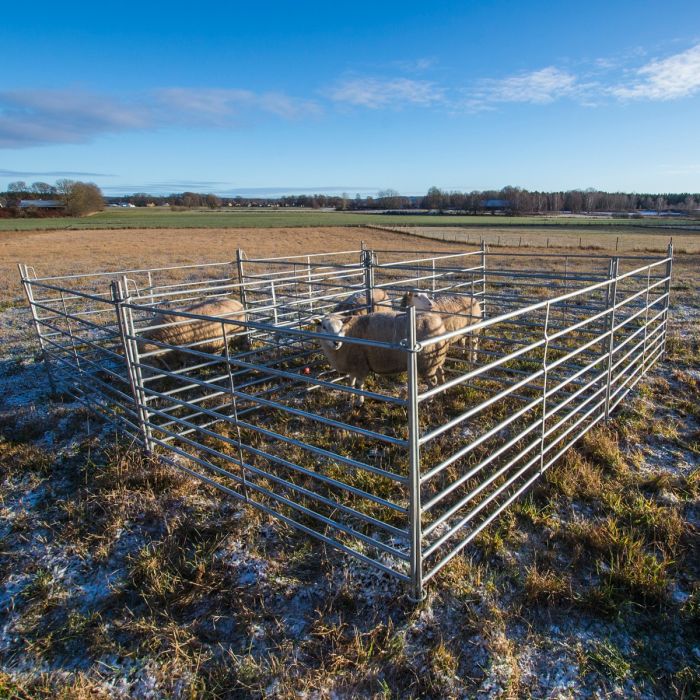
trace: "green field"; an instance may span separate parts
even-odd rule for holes
[[[183,211],[172,211],[161,208],[141,208],[137,209],[109,209],[88,217],[64,217],[41,219],[24,218],[14,219],[0,219],[0,231],[75,229],[158,228],[269,228],[315,226],[384,225],[498,227],[551,227],[555,229],[568,229],[588,226],[603,227],[621,227],[639,229],[681,229],[686,226],[693,226],[696,230],[700,229],[700,222],[683,219],[664,219],[570,218],[536,216],[526,217],[444,215],[398,215],[371,213],[299,210],[217,210],[199,209]]]

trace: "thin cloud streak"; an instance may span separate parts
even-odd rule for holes
[[[410,105],[427,107],[444,102],[446,90],[430,81],[416,80],[401,77],[391,79],[369,78],[349,78],[339,83],[328,91],[328,96],[332,101],[358,107],[363,107],[375,110],[383,108],[400,109]]]
[[[483,88],[483,98],[488,102],[522,102],[538,104],[552,103],[555,99],[575,93],[577,80],[574,75],[550,65],[543,69],[510,77],[499,81],[485,81]]]
[[[307,194],[317,194],[340,195],[346,193],[350,197],[354,197],[358,192],[362,195],[374,195],[382,188],[364,186],[348,185],[305,187],[294,186],[266,187],[233,187],[230,183],[210,181],[174,180],[168,181],[116,185],[102,187],[103,192],[109,196],[118,196],[136,193],[147,193],[151,195],[168,195],[187,191],[202,192],[210,192],[220,196],[231,197],[239,196],[262,197],[276,197],[288,195]]]
[[[173,127],[235,128],[246,118],[256,115],[264,115],[289,120],[320,115],[321,107],[314,100],[297,98],[276,92],[256,93],[246,90],[226,89],[161,88],[147,93],[116,98],[101,94],[70,90],[31,90],[0,92],[0,148],[13,149],[52,144],[77,144],[89,142],[101,135]]]
[[[0,177],[20,177],[18,178],[32,177],[116,177],[112,174],[77,171],[21,171],[0,169]]]
[[[398,60],[393,62],[392,65],[407,73],[422,73],[437,65],[438,63],[437,59],[433,57],[423,57],[411,60]]]
[[[0,148],[20,148],[51,143],[84,143],[101,133],[111,133],[144,128],[149,124],[147,111],[141,106],[90,93],[64,90],[23,90],[0,92]]]
[[[156,106],[164,109],[165,113],[160,117],[164,121],[168,121],[167,114],[172,114],[171,110],[176,110],[182,120],[222,127],[231,125],[244,113],[251,111],[258,111],[289,120],[318,115],[323,111],[320,105],[313,100],[296,98],[277,92],[256,93],[247,90],[211,88],[166,88],[155,91]]]

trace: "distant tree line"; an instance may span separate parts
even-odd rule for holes
[[[478,213],[491,209],[500,209],[508,213],[516,214],[544,213],[566,211],[574,213],[615,212],[632,212],[642,210],[666,211],[675,210],[690,212],[700,207],[700,193],[668,193],[662,194],[609,192],[592,189],[548,192],[542,191],[530,191],[516,187],[506,187],[500,190],[463,192],[449,192],[432,187],[421,200],[420,208],[431,210],[457,210],[472,213]]]
[[[101,210],[104,206],[104,199],[101,191],[97,184],[66,179],[58,179],[54,185],[44,182],[35,182],[30,185],[23,181],[16,181],[9,184],[6,192],[0,192],[0,211],[9,216],[41,216],[58,215],[81,216]],[[36,202],[36,206],[32,206],[32,202]],[[51,206],[46,205],[50,202]]]
[[[223,207],[253,208],[264,207],[327,209],[355,211],[379,210],[410,213],[422,211],[471,214],[500,213],[515,215],[562,212],[581,213],[609,212],[622,214],[644,210],[663,212],[698,213],[700,209],[700,193],[638,193],[608,192],[594,189],[559,191],[530,191],[522,188],[509,186],[499,190],[449,191],[432,186],[424,196],[405,196],[392,189],[379,191],[376,196],[308,194],[290,195],[278,197],[224,197],[209,193],[185,192],[162,196],[156,196],[146,193],[104,198],[110,205],[133,205],[137,207],[166,206],[181,208],[209,208],[213,210]],[[43,182],[28,184],[21,181],[10,183],[7,192],[0,193],[0,203],[7,211],[23,200],[55,198],[64,202],[63,213],[79,215],[99,210],[103,205],[102,193],[96,185],[68,180],[60,180],[54,185]]]
[[[108,202],[146,206],[164,206],[217,209],[221,207],[269,207],[327,209],[356,211],[371,210],[387,210],[410,213],[422,210],[474,214],[489,212],[507,213],[513,215],[562,212],[585,213],[608,212],[616,213],[635,212],[642,210],[692,212],[700,208],[700,193],[637,193],[607,192],[595,189],[559,191],[531,191],[516,187],[506,187],[499,190],[484,190],[467,192],[449,191],[432,186],[424,196],[404,196],[391,189],[380,191],[376,196],[305,194],[276,197],[221,197],[211,194],[187,192],[165,196],[157,196],[141,193],[128,196],[107,198]]]

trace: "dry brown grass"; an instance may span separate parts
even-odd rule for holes
[[[421,249],[454,251],[466,249],[464,243],[430,240],[392,231],[353,227],[331,227],[327,228],[235,229],[152,229],[10,232],[0,233],[0,304],[21,296],[16,265],[20,262],[35,266],[39,275],[60,274],[154,267],[235,259],[235,250],[240,247],[250,256],[267,256],[358,249],[362,240],[378,249],[414,250]],[[699,255],[679,255],[674,266],[676,281],[687,280],[696,281]],[[527,253],[556,252],[550,249],[532,247]],[[601,247],[600,252],[614,254],[614,240],[611,248]],[[523,252],[515,248],[498,248],[498,252]],[[569,249],[572,254],[583,252]]]
[[[330,228],[272,229],[154,229],[12,232],[0,233],[0,303],[20,296],[16,264],[20,262],[35,266],[39,276],[108,270],[132,269],[216,261],[235,260],[236,249],[240,247],[250,256],[268,256],[359,249],[362,240],[371,246],[404,250],[416,249],[416,239],[406,235],[355,227],[334,227]],[[428,241],[421,247],[439,250],[454,249],[454,245]]]

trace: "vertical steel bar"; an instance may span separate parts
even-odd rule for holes
[[[239,296],[245,311],[248,309],[246,284],[244,270],[244,265],[245,253],[241,248],[237,248],[236,253],[236,261],[238,274],[239,288]],[[246,334],[246,343],[247,349],[252,349],[251,329]]]
[[[420,484],[419,410],[418,395],[418,364],[416,322],[416,308],[409,306],[406,315],[406,339],[408,379],[407,384],[408,413],[409,489],[410,566],[411,586],[410,597],[414,602],[425,599],[423,581],[422,530],[422,514]]]
[[[543,360],[542,409],[541,439],[540,442],[540,475],[544,470],[544,450],[546,427],[547,397],[548,381],[548,369],[547,360],[549,344],[549,335],[548,330],[550,315],[550,304],[546,304],[546,312],[544,328],[544,336],[545,344],[543,350]]]
[[[152,271],[148,269],[148,283],[150,292],[151,304],[152,305],[154,305],[155,301],[154,296],[153,286]]]
[[[130,319],[126,309],[123,304],[129,298],[125,296],[123,284],[118,281],[112,281],[111,286],[112,300],[115,307],[129,381],[141,429],[144,448],[147,453],[151,453],[153,449],[148,413],[146,409],[145,395],[142,374],[137,364],[139,361],[137,343],[134,338],[133,318]]]
[[[309,307],[309,313],[313,313],[314,306],[313,299],[313,290],[311,268],[311,263],[310,256],[307,256],[307,275],[308,285]]]
[[[363,249],[362,254],[362,263],[364,271],[364,282],[366,297],[366,302],[369,312],[374,312],[373,296],[372,292],[374,284],[373,252],[369,249]]]
[[[229,346],[229,340],[226,328],[226,324],[222,321],[222,335],[224,342],[226,357],[227,370],[231,395],[231,403],[237,434],[237,439],[244,499],[249,500],[244,456],[242,449],[242,437],[239,420],[237,407],[236,390],[232,371],[231,370],[231,362]]]
[[[43,335],[37,311],[35,306],[33,291],[29,277],[28,267],[22,264],[18,264],[18,268],[24,292],[31,311],[32,318],[37,335],[52,394],[57,394],[57,384],[52,371],[49,355]]]
[[[614,333],[616,304],[619,258],[615,256],[611,261],[611,278],[609,284],[611,288],[608,300],[608,313],[609,317],[608,328],[609,333],[608,340],[608,365],[606,385],[605,406],[605,420],[609,420],[609,414],[612,374],[614,346]]]
[[[668,323],[670,299],[671,282],[673,255],[673,242],[671,237],[668,244],[667,253],[668,261],[666,267],[666,276],[665,291],[666,297],[664,318],[663,322],[664,326],[664,333],[662,354],[666,354],[666,344],[668,333]]]
[[[649,303],[650,289],[650,279],[651,267],[648,267],[647,272],[647,282],[645,300],[644,330],[644,332],[642,359],[642,373],[646,372],[646,356],[647,348],[648,326]]]
[[[66,304],[65,295],[65,291],[61,290],[60,295],[62,306],[70,340],[77,371],[81,374],[82,369],[76,346],[75,338],[71,322],[71,318]]]
[[[481,301],[482,313],[484,319],[487,319],[486,306],[486,246],[484,238],[482,238],[481,243],[481,257],[482,279],[482,297]]]
[[[273,313],[274,325],[277,326],[278,324],[278,311],[274,280],[270,282],[271,297],[271,301],[273,309]]]

